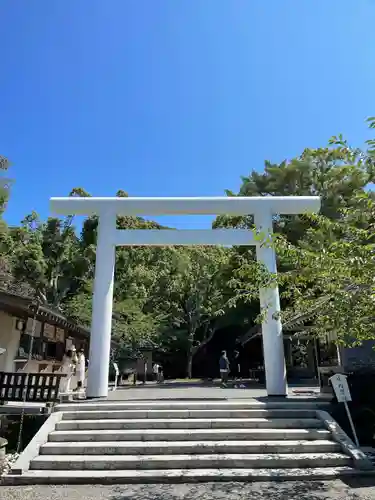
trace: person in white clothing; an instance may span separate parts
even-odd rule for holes
[[[77,390],[80,390],[84,388],[85,381],[86,365],[86,361],[84,351],[84,349],[80,349],[78,356],[76,371],[77,379]]]
[[[62,366],[62,372],[65,376],[62,382],[61,393],[69,393],[70,391],[71,381],[74,371],[77,360],[76,352],[74,347],[70,350],[66,351],[63,359]]]
[[[153,366],[153,371],[154,379],[155,381],[159,381],[159,366],[156,362]]]

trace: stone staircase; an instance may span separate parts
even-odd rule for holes
[[[359,462],[370,468],[363,455],[345,435],[332,434],[329,414],[318,409],[316,403],[286,402],[261,403],[249,400],[201,401],[165,401],[110,403],[85,403],[59,405],[14,466],[8,480],[11,484],[62,483],[125,483],[251,480],[327,478],[356,473]]]

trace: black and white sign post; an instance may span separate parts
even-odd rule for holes
[[[336,374],[330,378],[338,403],[344,403],[344,404],[349,421],[353,434],[355,443],[358,448],[360,446],[354,425],[349,408],[347,403],[352,400],[346,376],[342,374]]]

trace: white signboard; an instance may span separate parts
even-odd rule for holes
[[[342,374],[336,374],[329,378],[331,382],[338,402],[343,403],[345,407],[350,425],[352,430],[355,443],[358,449],[360,446],[359,441],[356,432],[348,404],[352,400],[346,376]]]
[[[47,323],[44,323],[43,333],[43,337],[47,339],[48,340],[54,341],[55,339],[55,332],[56,330],[54,325],[51,325]]]
[[[338,402],[347,402],[352,400],[346,376],[342,374],[336,374],[330,378],[335,394],[337,398]]]
[[[36,338],[40,337],[41,333],[42,325],[40,321],[35,320],[35,329],[34,326],[34,319],[29,317],[27,323],[26,328],[26,332],[28,335],[32,335],[35,339]]]
[[[60,328],[56,328],[56,341],[62,343],[64,343],[65,339],[65,334],[64,330]]]

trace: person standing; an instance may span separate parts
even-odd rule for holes
[[[77,379],[77,390],[82,390],[84,387],[85,380],[86,366],[86,361],[84,353],[84,349],[80,349],[78,356],[76,371]]]
[[[240,358],[238,350],[234,351],[234,352],[231,371],[235,384],[235,388],[239,388],[238,387],[242,388],[244,387],[242,384],[241,379],[241,375]],[[239,385],[236,383],[239,382]]]
[[[156,363],[154,363],[153,367],[153,371],[154,379],[156,382],[159,382],[159,365]]]
[[[229,372],[229,362],[226,351],[222,351],[222,353],[219,362],[221,381],[222,387],[227,387],[228,376]]]
[[[75,349],[73,346],[72,349],[67,350],[65,354],[63,359],[61,371],[65,376],[61,383],[60,393],[65,394],[70,393],[71,389],[71,381],[74,371],[77,359]]]
[[[147,381],[147,361],[144,357],[143,359],[143,385],[145,385]]]

